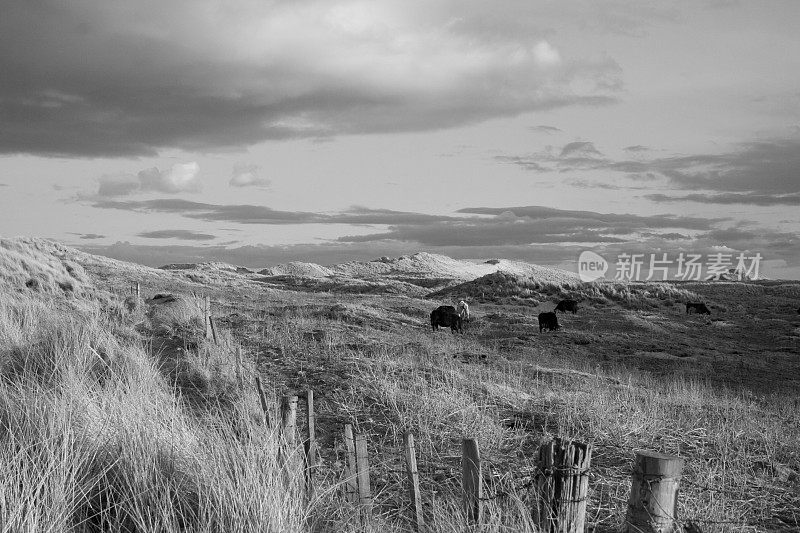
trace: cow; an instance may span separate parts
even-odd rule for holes
[[[696,313],[705,314],[712,314],[704,302],[686,302],[686,314],[689,314],[693,309]]]
[[[466,322],[470,322],[470,311],[469,306],[464,300],[458,301],[457,311],[462,320]]]
[[[543,312],[538,315],[538,319],[539,323],[540,333],[545,329],[549,331],[553,331],[559,329],[561,326],[558,324],[556,312]]]
[[[463,321],[461,317],[456,311],[455,307],[451,306],[441,306],[431,312],[430,318],[433,331],[437,331],[439,326],[444,327],[449,327],[453,333],[460,332],[463,334],[463,329],[462,327]]]
[[[578,310],[578,302],[574,300],[569,299],[565,299],[560,301],[555,308],[554,312],[560,311],[563,312],[571,311],[573,315],[576,314]]]

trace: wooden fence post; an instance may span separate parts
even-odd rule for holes
[[[353,432],[351,423],[344,426],[344,434],[345,446],[347,454],[347,462],[348,468],[346,484],[346,497],[349,502],[355,504],[357,501],[358,486],[357,479],[357,467],[355,449],[355,444]]]
[[[303,492],[305,488],[305,478],[303,470],[303,459],[297,446],[297,429],[296,424],[298,396],[282,396],[280,406],[281,434],[278,452],[284,475],[285,486],[290,490]]]
[[[261,378],[256,375],[256,388],[258,391],[258,399],[261,400],[261,410],[264,411],[264,418],[267,424],[267,427],[271,428],[274,417],[272,410],[272,404],[267,400],[267,396],[264,392],[264,390],[261,386]]]
[[[308,389],[306,398],[307,412],[308,444],[307,457],[307,461],[310,466],[315,466],[317,463],[317,449],[315,425],[316,419],[314,409],[314,392],[312,389]]]
[[[204,336],[206,339],[211,338],[211,332],[210,317],[211,309],[210,296],[206,295],[205,294],[203,302],[204,324]]]
[[[468,523],[480,525],[482,521],[482,504],[483,494],[482,471],[477,441],[474,439],[463,439],[462,444],[462,474],[463,502]]]
[[[410,489],[411,500],[414,506],[416,529],[419,532],[423,531],[425,525],[420,493],[419,478],[413,433],[407,432],[404,435],[405,460]]]
[[[358,490],[360,506],[362,510],[362,517],[364,525],[368,524],[371,520],[372,512],[372,501],[370,483],[370,476],[367,449],[367,444],[366,437],[362,434],[355,434],[355,445],[357,468]]]
[[[684,458],[652,451],[637,451],[632,476],[632,483],[625,522],[622,529],[623,533],[669,533],[680,530],[677,518],[677,506],[679,482],[684,464]]]
[[[592,445],[557,438],[541,446],[539,453],[538,473],[536,478],[537,506],[534,513],[542,533],[583,533],[585,525],[586,503],[588,488],[588,472],[590,468]]]
[[[242,365],[242,349],[241,345],[237,345],[236,349],[235,354],[236,361],[235,362],[236,366],[235,371],[237,382],[239,388],[243,388]]]
[[[215,324],[213,319],[214,318],[209,315],[208,320],[210,327],[212,335],[213,340],[215,345],[218,345],[218,339]]]
[[[288,447],[294,447],[296,443],[296,420],[298,400],[298,396],[284,396],[281,400],[281,418],[283,439]]]
[[[317,447],[315,431],[314,394],[313,389],[308,389],[306,398],[307,410],[307,419],[308,437],[305,442],[305,468],[306,494],[309,501],[312,499],[314,490],[313,483],[313,473],[317,463]]]

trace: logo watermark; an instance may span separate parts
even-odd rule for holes
[[[759,270],[762,257],[760,253],[749,255],[742,253],[723,253],[701,254],[681,252],[676,254],[660,253],[621,253],[616,256],[614,279],[618,281],[655,281],[678,280],[690,281],[713,280],[759,280]],[[597,253],[587,250],[580,253],[578,261],[578,275],[583,282],[590,282],[604,278],[609,269],[610,263]]]
[[[578,271],[580,279],[585,282],[591,282],[603,278],[608,270],[609,266],[607,261],[597,253],[588,250],[582,252],[579,257],[578,264]]]

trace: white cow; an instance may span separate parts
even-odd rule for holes
[[[469,321],[470,317],[470,312],[468,304],[464,300],[458,301],[457,310],[460,317],[465,321]]]

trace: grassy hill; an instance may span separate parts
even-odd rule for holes
[[[686,457],[679,515],[710,531],[785,531],[800,528],[800,366],[800,282],[582,284],[566,273],[499,261],[476,267],[428,254],[317,269],[303,263],[262,273],[216,264],[156,270],[94,256],[34,238],[0,241],[0,431],[0,531],[362,531],[353,508],[341,495],[342,476],[346,460],[341,434],[346,422],[368,436],[375,504],[374,531],[411,531],[411,517],[402,468],[402,435],[409,430],[416,436],[425,511],[431,531],[465,531],[459,493],[461,438],[476,437],[485,461],[488,494],[509,493],[487,502],[487,531],[531,531],[529,482],[540,442],[557,435],[595,444],[587,520],[594,531],[616,531],[625,514],[633,451],[645,447]],[[317,498],[307,503],[286,490],[274,436],[265,423],[253,383],[255,375],[278,394],[315,389],[321,462],[316,474]],[[428,312],[437,305],[468,297],[474,317],[463,335],[429,331]],[[536,315],[567,296],[581,300],[579,314],[559,315],[562,331],[539,334]],[[209,294],[220,337],[219,345],[204,339],[200,295]],[[685,315],[685,300],[708,302],[712,316]],[[128,288],[140,282],[142,299],[130,296]],[[174,301],[153,300],[155,294],[174,294]],[[233,354],[243,347],[241,366]]]

